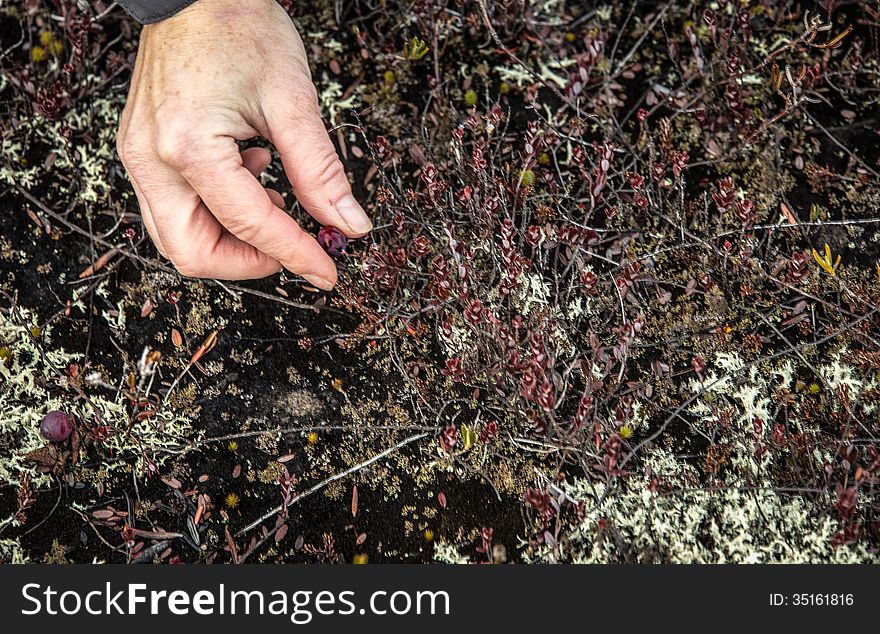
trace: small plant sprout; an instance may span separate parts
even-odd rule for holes
[[[824,246],[824,255],[820,255],[814,248],[812,251],[812,255],[815,261],[828,273],[832,276],[836,276],[836,270],[841,260],[841,255],[837,256],[836,260],[832,258],[831,250],[827,242]]]
[[[416,61],[422,59],[430,50],[425,41],[416,36],[415,36],[404,44],[403,52],[404,58],[410,61]]]
[[[478,440],[478,435],[473,429],[466,425],[462,425],[461,430],[463,442],[463,447],[464,451],[469,450]]]

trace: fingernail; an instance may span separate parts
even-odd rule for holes
[[[336,208],[342,218],[351,230],[356,233],[367,233],[373,228],[373,224],[360,205],[351,195],[347,195],[336,203]]]
[[[334,287],[334,283],[322,277],[315,275],[311,275],[303,274],[302,277],[308,282],[314,286],[326,291],[331,291]]]

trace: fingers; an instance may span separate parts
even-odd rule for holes
[[[153,241],[160,255],[167,258],[167,252],[164,247],[146,198],[133,176],[129,174],[130,179],[137,198],[143,224],[148,234]]]
[[[258,177],[268,166],[271,162],[271,153],[264,148],[258,147],[254,147],[243,150],[241,153],[242,164],[253,176]]]
[[[271,107],[265,107],[270,139],[279,151],[286,172],[298,201],[309,214],[322,224],[337,227],[350,237],[360,237],[372,229],[372,223],[352,194],[344,168],[324,127],[313,91],[310,87],[300,98],[292,100],[276,98],[269,101]]]
[[[154,193],[150,205],[160,238],[169,258],[182,275],[190,277],[236,280],[263,278],[278,272],[282,268],[280,263],[227,231],[185,180],[169,170],[164,188]]]
[[[244,150],[241,154],[243,166],[255,177],[259,176],[271,162],[271,154],[268,150],[259,147],[255,147]],[[273,204],[284,211],[285,205],[283,197],[278,191],[269,188],[265,188]]]
[[[282,210],[285,210],[285,203],[283,197],[280,192],[266,187],[266,191],[270,198],[270,199],[275,206]]]
[[[245,164],[246,159],[251,168],[262,160],[254,153],[244,156],[239,153],[234,140],[228,137],[216,137],[199,145],[190,145],[177,155],[167,155],[163,158],[179,171],[220,223],[242,243],[249,245],[320,288],[330,290],[338,280],[335,265],[313,237],[302,230],[290,216],[275,205],[280,202],[264,189]]]
[[[162,254],[170,259],[180,273],[185,276],[234,280],[260,278],[279,272],[281,263],[229,233],[208,209],[193,188],[173,169],[159,161],[128,160],[128,168],[139,199],[145,226]],[[245,152],[248,165],[255,175],[264,168],[270,158],[267,151],[257,148]],[[276,193],[276,202],[284,203],[281,197]]]

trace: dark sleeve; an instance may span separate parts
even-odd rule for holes
[[[119,5],[130,15],[138,21],[145,24],[158,22],[173,15],[182,9],[196,1],[194,0],[117,0]]]

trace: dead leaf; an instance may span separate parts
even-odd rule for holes
[[[227,525],[225,528],[225,536],[227,543],[228,549],[232,557],[233,563],[238,564],[239,562],[239,554],[230,530]]]
[[[794,225],[798,225],[799,221],[790,208],[786,203],[782,202],[780,204],[780,210],[783,216],[787,222]]]
[[[194,518],[193,523],[197,526],[205,512],[207,503],[204,494],[199,494],[197,502],[197,509]]]
[[[340,98],[341,101],[344,101],[350,97],[357,89],[362,81],[362,77],[358,77],[345,90]]]
[[[147,539],[164,540],[180,538],[182,534],[178,532],[152,531],[148,531],[135,528],[130,528],[134,535]]]
[[[163,482],[168,486],[173,489],[180,489],[182,485],[180,481],[173,477],[161,477],[162,482]]]
[[[378,173],[378,168],[375,164],[371,164],[365,176],[363,181],[363,185],[366,186],[375,178]]]
[[[92,276],[106,266],[106,265],[119,251],[119,247],[114,247],[103,254],[91,265],[79,274],[79,279],[81,279]]]
[[[60,474],[66,461],[66,454],[52,444],[50,444],[32,451],[24,455],[24,460],[35,463],[41,468],[56,474]]]
[[[216,343],[217,336],[220,331],[215,331],[208,335],[201,345],[191,357],[190,364],[194,364],[198,362],[201,357],[212,349]]]
[[[149,298],[144,301],[141,310],[141,317],[144,318],[148,317],[151,313],[154,307],[152,302]]]
[[[40,218],[32,209],[27,209],[27,213],[32,222],[39,228],[43,228],[43,224]]]

